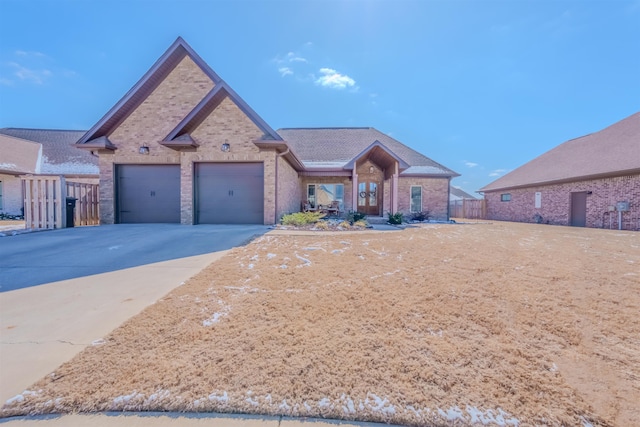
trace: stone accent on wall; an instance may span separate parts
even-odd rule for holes
[[[406,220],[411,218],[410,206],[411,186],[422,186],[422,211],[428,211],[430,219],[447,221],[449,219],[448,214],[448,196],[449,178],[402,177],[401,175],[398,182],[398,192],[399,199],[398,210],[403,213]]]
[[[582,181],[567,183],[497,191],[484,193],[487,205],[487,219],[534,223],[538,222],[557,225],[570,225],[571,192],[591,192],[587,197],[587,205],[586,226],[593,228],[609,228],[618,229],[618,212],[609,210],[611,206],[615,206],[618,201],[630,201],[630,212],[622,212],[622,229],[640,231],[640,175],[634,175]],[[535,207],[535,193],[540,192],[541,201],[540,208]],[[511,201],[501,201],[501,194],[510,194]]]

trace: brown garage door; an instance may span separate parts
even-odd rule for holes
[[[264,224],[264,184],[263,163],[198,163],[195,167],[195,195],[196,223],[203,224]]]
[[[117,222],[122,223],[180,223],[180,165],[117,165],[116,169],[117,183]]]

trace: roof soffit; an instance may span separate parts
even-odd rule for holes
[[[185,57],[189,56],[200,69],[217,85],[222,80],[182,38],[178,37],[175,41],[134,86],[79,140],[77,144],[84,144],[91,140],[107,135],[127,118],[162,82]]]

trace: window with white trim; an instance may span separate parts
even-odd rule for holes
[[[411,186],[410,191],[410,213],[422,212],[422,186]]]

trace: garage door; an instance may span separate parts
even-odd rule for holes
[[[122,223],[180,223],[180,165],[118,165],[116,169],[117,179],[117,222]]]
[[[196,223],[205,224],[264,224],[264,186],[263,163],[197,163],[195,169],[195,179]]]

